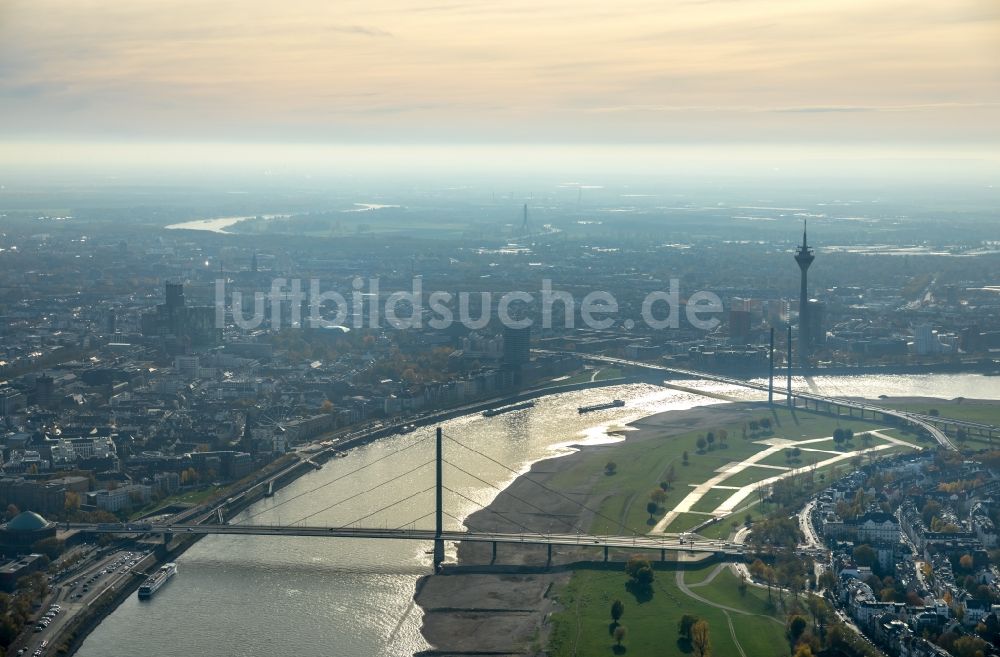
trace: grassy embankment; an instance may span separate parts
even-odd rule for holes
[[[624,645],[627,654],[688,655],[691,647],[678,643],[677,622],[684,613],[692,613],[709,622],[714,655],[738,655],[736,640],[747,656],[768,657],[788,654],[783,615],[769,604],[766,592],[751,586],[741,596],[735,575],[723,568],[708,584],[702,584],[714,569],[714,565],[682,574],[686,583],[698,597],[745,612],[727,611],[689,596],[675,583],[676,571],[657,570],[651,598],[637,597],[626,589],[627,575],[623,572],[577,570],[567,585],[556,592],[563,610],[554,614],[550,647],[553,655],[606,655],[614,652],[615,642],[609,629],[611,603],[618,598],[627,608],[621,622],[629,629]],[[573,467],[556,475],[550,483],[562,490],[591,490],[601,498],[600,513],[619,522],[597,516],[590,530],[595,533],[622,534],[633,530],[644,534],[652,528],[646,506],[650,495],[673,467],[674,481],[659,515],[671,509],[692,490],[692,486],[712,478],[720,467],[744,460],[768,447],[756,441],[777,437],[795,441],[830,437],[836,428],[851,428],[855,434],[874,429],[920,447],[914,436],[868,420],[833,418],[808,412],[779,409],[769,414],[773,428],[742,439],[743,423],[722,425],[713,430],[717,437],[721,428],[728,432],[727,446],[699,452],[696,441],[707,433],[703,430],[628,442],[585,455]],[[796,460],[788,460],[783,449],[766,459],[765,463],[791,468],[802,467],[837,455],[803,450]],[[741,522],[748,511],[754,513],[755,497],[749,497],[738,514],[699,531],[710,538],[730,535],[733,522]],[[719,484],[729,486],[744,486],[782,473],[781,469],[750,467]],[[693,507],[694,511],[710,512],[735,491],[713,488]],[[817,488],[836,475],[835,469],[845,472],[853,467],[850,459],[815,470],[812,474]],[[703,513],[684,513],[671,523],[666,531],[683,531],[709,518]],[[831,440],[799,446],[835,452],[866,448],[858,434],[849,446],[838,449]],[[895,445],[875,453],[881,456],[910,449]],[[605,475],[605,466],[610,460],[616,464],[615,475]],[[873,436],[870,447],[887,442]],[[688,465],[683,465],[683,451],[688,453]]]
[[[928,414],[935,410],[942,417],[950,418],[1000,426],[1000,402],[981,400],[967,400],[959,398],[954,400],[941,400],[910,402],[895,402],[891,399],[878,401],[879,403],[890,408]],[[972,435],[967,438],[963,447],[971,449],[981,449],[1000,445],[1000,436],[991,443],[986,437]],[[950,436],[955,434],[949,431]]]
[[[583,456],[576,466],[556,475],[550,483],[562,490],[588,489],[602,499],[599,509],[602,515],[616,520],[598,517],[590,530],[598,534],[647,533],[650,527],[646,505],[651,491],[667,478],[668,471],[672,468],[675,476],[662,512],[670,510],[697,485],[713,477],[718,469],[728,464],[741,461],[767,448],[757,441],[772,438],[783,438],[794,441],[832,436],[834,429],[851,427],[855,433],[885,427],[868,421],[838,419],[801,411],[794,413],[782,408],[770,414],[773,429],[742,439],[742,423],[721,425],[713,431],[717,436],[721,428],[729,434],[724,448],[717,441],[714,449],[698,452],[697,441],[707,431],[693,431],[652,440],[626,441],[611,449]],[[744,486],[782,473],[772,468],[750,467],[719,484],[729,486]],[[798,463],[786,463],[783,451],[771,458],[781,467],[806,467],[814,460],[820,461],[835,455],[802,451]],[[717,489],[709,492],[693,510],[711,511],[734,491]],[[683,514],[668,527],[667,531],[684,531],[709,517],[701,514]],[[610,476],[602,474],[609,460],[616,464],[616,474]],[[815,471],[828,477],[835,465]],[[856,436],[851,446],[857,450],[864,447]],[[851,467],[848,460],[839,464],[841,470]],[[688,464],[684,466],[682,457],[685,450],[688,454]],[[885,449],[881,454],[898,451]],[[873,445],[883,442],[875,438]]]

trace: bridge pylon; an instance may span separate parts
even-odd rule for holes
[[[436,465],[435,508],[435,534],[433,554],[433,563],[435,571],[439,570],[445,559],[444,541],[442,537],[443,530],[443,431],[439,426],[436,431]]]
[[[787,403],[790,408],[793,407],[792,382],[792,328],[790,320],[787,327],[787,354],[786,358],[787,364],[787,378],[786,382],[787,388]]]
[[[769,369],[768,392],[768,404],[773,406],[774,382],[774,328],[773,325],[770,329],[769,360]]]

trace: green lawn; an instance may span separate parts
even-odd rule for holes
[[[751,466],[731,476],[724,481],[724,485],[741,486],[752,484],[771,477],[780,475],[783,471],[771,468],[755,467]]]
[[[938,400],[927,402],[896,402],[890,399],[879,401],[880,406],[928,414],[935,409],[941,417],[951,418],[1000,426],[1000,402],[985,400]],[[966,442],[968,448],[979,449],[996,446],[1000,446],[1000,436],[991,442],[986,437],[970,436]],[[911,436],[906,436],[897,432],[896,436],[909,441],[916,440]]]
[[[595,380],[603,380],[619,378],[622,376],[622,371],[618,368],[603,368],[596,374]]]
[[[580,570],[575,572],[569,583],[556,592],[562,609],[553,615],[550,654],[556,657],[578,657],[614,655],[614,642],[609,631],[611,602],[621,599],[626,608],[621,623],[629,630],[624,643],[626,654],[640,656],[686,657],[691,653],[678,644],[677,623],[683,614],[690,613],[708,621],[713,655],[738,655],[724,611],[687,596],[676,585],[674,571],[657,570],[651,599],[641,601],[626,589],[627,576],[622,572]],[[783,657],[788,651],[782,624],[759,616],[747,616],[730,612],[737,638],[747,655],[755,657]],[[755,609],[762,605],[749,589],[747,599],[740,599],[733,584],[734,607],[751,606]],[[693,582],[704,580],[711,567],[685,574],[686,581]],[[714,583],[693,589],[695,593],[709,599],[716,594]],[[730,582],[723,582],[720,591]]]
[[[879,400],[878,404],[884,407],[928,414],[932,409],[936,409],[941,417],[945,417],[989,424],[1000,426],[1000,402],[973,400],[959,402],[952,400],[937,400],[930,402],[895,402],[891,399]]]
[[[598,534],[645,533],[650,529],[646,507],[651,491],[658,486],[670,466],[674,467],[675,479],[663,509],[668,510],[691,491],[691,484],[699,484],[714,476],[723,466],[740,461],[766,448],[754,439],[741,439],[742,424],[719,425],[715,430],[725,429],[729,435],[727,443],[699,453],[696,445],[698,438],[705,435],[705,431],[694,431],[642,443],[626,441],[610,449],[588,454],[571,469],[561,472],[552,479],[551,485],[565,491],[591,492],[602,498],[599,508],[601,515],[595,518],[591,531]],[[857,432],[880,426],[860,419],[845,423],[837,419],[800,410],[793,413],[784,408],[772,412],[773,435],[795,439],[829,437],[837,427],[849,426]],[[750,468],[722,484],[742,486],[778,475],[780,471],[764,468]],[[711,511],[730,495],[732,491],[712,490],[707,499],[699,502],[692,510]],[[682,531],[703,521],[707,516],[692,514],[674,521],[669,530]],[[604,475],[604,467],[609,460],[617,464],[616,475]],[[809,463],[810,455],[824,456],[807,452],[801,457],[803,466]],[[683,465],[681,455],[686,450],[690,456],[688,465]],[[775,465],[785,465],[784,456],[776,456]]]
[[[627,628],[626,655],[688,656],[677,641],[676,623],[683,613],[693,613],[709,621],[714,655],[738,655],[724,611],[685,595],[675,583],[675,571],[658,571],[651,600],[641,600],[625,589],[626,577],[622,571],[578,570],[557,593],[562,609],[552,616],[553,628],[549,646],[552,656],[614,655],[614,642],[609,631],[611,602],[620,598],[627,606],[622,622]],[[671,464],[676,476],[664,507],[670,509],[691,492],[692,487],[716,475],[719,468],[757,453],[768,446],[741,437],[742,424],[717,427],[729,433],[728,445],[699,453],[695,442],[706,432],[694,431],[641,443],[626,441],[607,448],[588,452],[573,467],[554,476],[550,485],[566,492],[594,494],[600,501],[599,512],[590,529],[595,533],[623,533],[620,522],[640,533],[649,530],[646,506],[650,491],[656,488]],[[692,591],[710,601],[748,611],[751,615],[730,612],[733,628],[746,655],[756,657],[778,657],[789,653],[782,623],[774,621],[766,592],[751,586],[743,597],[739,594],[736,578],[726,569],[711,582]],[[831,436],[835,428],[849,426],[856,432],[882,427],[860,419],[848,422],[799,410],[794,413],[783,409],[773,412],[774,435],[795,440]],[[781,471],[770,468],[750,468],[720,483],[739,487],[779,475]],[[732,520],[742,521],[748,510],[743,510],[698,531],[706,537],[723,538],[730,536]],[[687,531],[711,518],[703,513],[681,513],[666,529],[670,532]],[[692,509],[696,511],[713,510],[735,491],[713,488]],[[852,468],[850,461],[815,470],[817,487]],[[713,566],[684,574],[687,583],[702,583]],[[832,455],[804,451],[800,465]],[[753,495],[743,504],[755,518],[759,515]],[[616,464],[616,474],[608,476],[603,471],[610,460]],[[879,452],[880,456],[909,448],[901,446]],[[682,465],[682,452],[689,453],[689,465]],[[779,464],[784,466],[784,454],[778,453]]]
[[[705,493],[700,500],[693,505],[691,511],[709,512],[713,511],[736,491],[725,489],[719,489],[713,488]],[[723,482],[723,485],[729,485],[728,482]]]
[[[146,505],[130,514],[130,518],[133,519],[150,514],[159,509],[168,507],[175,504],[188,504],[195,505],[200,504],[216,495],[220,494],[227,488],[223,486],[206,486],[205,488],[188,491],[174,495]]]

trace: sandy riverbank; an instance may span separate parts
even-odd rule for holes
[[[422,634],[434,648],[423,655],[454,656],[477,654],[508,655],[540,655],[547,642],[547,619],[555,604],[550,595],[553,588],[569,579],[569,571],[530,572],[546,564],[546,548],[499,546],[496,566],[510,566],[510,572],[477,572],[476,567],[491,564],[491,545],[469,543],[458,545],[458,565],[445,567],[444,573],[423,578],[418,585],[415,600],[424,611]],[[604,452],[612,454],[618,444],[586,446],[576,453],[536,462],[527,474],[518,478],[486,508],[469,516],[464,524],[472,530],[488,532],[551,531],[571,531],[570,527],[589,528],[594,515],[580,506],[596,509],[603,500],[592,493],[594,479],[604,476],[600,471],[574,488],[553,493],[538,485],[548,485],[555,476],[576,466],[585,455]],[[625,432],[628,443],[665,440],[674,435],[748,420],[766,406],[756,401],[705,406],[686,410],[665,412],[644,418],[630,425],[637,430]],[[560,548],[553,552],[554,565],[603,558],[600,550],[581,548]]]

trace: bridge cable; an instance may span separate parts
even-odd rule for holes
[[[432,510],[432,511],[421,516],[404,524],[393,529],[396,530],[402,530],[409,526],[414,524],[422,520],[435,514],[437,510]]]
[[[558,520],[570,528],[580,533],[586,533],[582,528],[568,520],[553,515],[549,512],[528,501],[507,491],[506,495],[528,506],[544,515]],[[505,493],[505,491],[497,486],[458,466],[453,463],[447,461],[445,462],[461,472],[477,480],[482,483],[495,489],[501,493]],[[452,492],[461,496],[467,500],[486,510],[502,515],[498,512],[494,511],[487,506],[483,506],[478,502],[469,498],[454,490],[448,489]],[[530,533],[534,531],[510,519],[512,523],[517,524]]]
[[[448,439],[460,446],[479,455],[517,475],[551,493],[565,499],[594,514],[594,515],[604,519],[620,527],[635,536],[645,536],[621,522],[587,506],[580,502],[559,491],[545,485],[528,477],[526,473],[522,473],[517,471],[488,455],[464,444],[447,434],[444,434]]]
[[[399,480],[435,462],[435,459],[430,459],[424,463],[413,468],[401,474],[386,480],[366,490],[354,494],[348,497],[342,499],[326,507],[295,520],[291,524],[301,522],[335,507],[343,503],[364,495],[384,486]]]
[[[504,513],[488,508],[490,507],[481,507],[480,503],[472,499],[461,493],[444,485],[444,489],[482,508],[482,510],[488,511],[495,514],[504,520],[517,526],[525,532],[530,534],[535,532],[524,525],[508,517]],[[447,514],[462,524],[467,526],[465,521],[461,520],[450,514]]]
[[[420,495],[436,489],[434,485],[433,485],[425,489],[414,494],[409,495],[396,501],[386,505],[372,512],[351,521],[351,522],[340,525],[337,529],[348,529],[353,525],[389,509],[404,502],[410,501]]]
[[[393,456],[397,455],[428,440],[432,437],[428,436],[408,446],[381,457],[362,466],[311,489],[295,495],[284,500],[248,517],[239,524],[250,520],[271,510],[275,509],[299,498],[312,493],[337,482]]]

